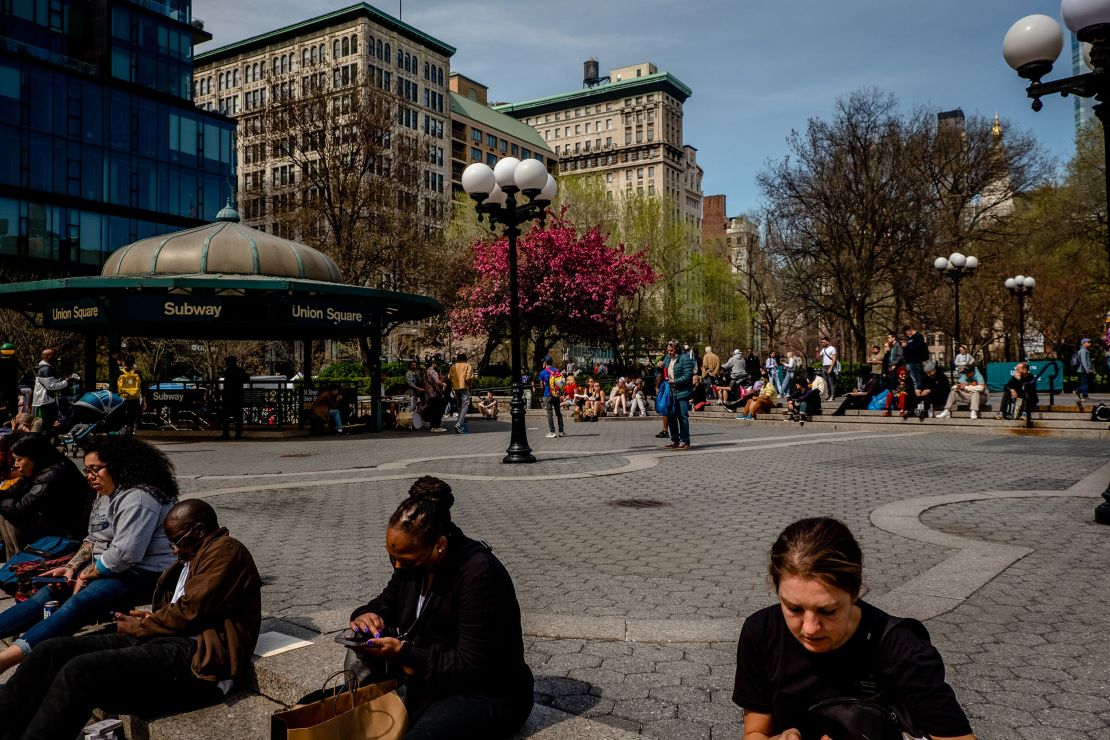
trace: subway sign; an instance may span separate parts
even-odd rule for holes
[[[283,301],[285,316],[295,324],[306,325],[360,328],[370,325],[372,314],[368,307],[360,305],[336,303],[317,299],[299,298],[290,298]]]
[[[76,299],[71,301],[47,304],[44,308],[43,319],[44,325],[50,327],[59,327],[105,323],[107,319],[105,308],[95,299]]]
[[[225,306],[222,298],[209,296],[174,295],[156,296],[136,295],[128,296],[120,296],[119,304],[121,317],[126,320],[158,323],[205,322],[218,321],[225,316]]]

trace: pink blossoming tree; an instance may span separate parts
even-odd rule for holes
[[[623,305],[659,279],[641,252],[628,253],[624,245],[610,246],[598,228],[582,234],[561,214],[549,217],[546,228],[535,227],[518,239],[519,290],[522,342],[532,344],[532,368],[538,367],[544,355],[558,342],[564,340],[613,342],[623,319]],[[508,240],[502,238],[492,242],[478,241],[471,246],[475,280],[460,290],[458,307],[450,313],[451,330],[460,334],[491,337],[490,349],[509,335]]]

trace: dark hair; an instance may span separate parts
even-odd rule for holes
[[[822,336],[821,339],[825,341],[830,341],[829,337],[827,336]]]
[[[202,524],[206,532],[213,532],[219,528],[217,516],[214,508],[207,502],[202,499],[188,499],[178,503],[168,511],[166,521],[173,520],[181,524],[191,525]]]
[[[408,496],[398,507],[389,520],[389,527],[401,529],[421,545],[430,546],[450,529],[451,525],[450,509],[454,502],[454,497],[448,484],[441,479],[431,476],[422,476],[415,481],[409,489]]]
[[[467,356],[465,353],[461,352],[457,354],[456,358],[456,362],[466,362],[467,360]]]
[[[40,433],[29,433],[12,443],[10,450],[11,454],[30,459],[34,465],[36,474],[44,468],[66,458],[53,444],[48,437]]]
[[[905,324],[904,326],[903,324],[902,331],[904,332],[912,330],[914,328],[913,326],[909,324]]]
[[[863,558],[861,548],[846,525],[834,518],[820,517],[803,519],[790,524],[778,537],[770,550],[769,575],[777,592],[783,576],[794,576],[809,580],[816,579],[846,591],[855,599],[861,591]]]
[[[179,491],[175,476],[175,466],[163,452],[149,443],[132,436],[117,437],[97,436],[83,446],[85,454],[95,453],[108,469],[113,481],[119,489],[141,488],[148,491],[159,503],[165,503],[178,497]]]

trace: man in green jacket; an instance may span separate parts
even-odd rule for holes
[[[663,362],[664,379],[671,387],[672,401],[668,417],[668,426],[671,441],[665,448],[684,450],[690,448],[689,419],[689,401],[693,386],[693,377],[696,371],[695,361],[687,354],[678,352],[679,345],[676,340],[669,340],[666,347],[667,355]]]
[[[188,499],[170,510],[163,526],[179,561],[163,573],[154,591],[153,611],[116,615],[117,633],[99,633],[47,640],[28,656],[8,683],[0,688],[0,739],[17,738],[44,740],[76,737],[96,707],[113,714],[164,714],[181,712],[221,701],[235,680],[247,669],[258,637],[261,619],[261,580],[248,549],[218,526],[215,510],[201,499]]]

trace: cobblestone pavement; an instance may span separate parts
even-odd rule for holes
[[[847,521],[865,548],[867,589],[879,596],[949,557],[951,550],[904,539],[871,526],[868,514],[882,504],[925,495],[994,490],[1065,489],[1110,460],[1105,442],[1078,440],[957,436],[898,429],[880,434],[822,433],[807,428],[695,426],[693,451],[664,452],[654,423],[569,424],[566,439],[545,439],[541,428],[530,433],[539,464],[507,467],[498,463],[509,438],[507,423],[473,424],[470,435],[384,435],[379,438],[166,444],[189,494],[210,497],[225,524],[251,547],[266,578],[264,608],[268,614],[298,621],[332,610],[344,613],[376,592],[389,574],[383,547],[383,524],[417,474],[442,474],[458,495],[454,517],[467,534],[489,541],[511,572],[525,613],[638,619],[737,620],[772,601],[765,575],[765,554],[778,530],[798,517],[829,513]],[[1109,529],[1088,524],[1094,499],[1070,499],[973,502],[936,508],[925,515],[929,525],[976,539],[1019,542],[1035,550],[956,610],[928,622],[981,738],[1038,737],[1106,737],[1108,729],[1105,581],[1092,571],[1107,562]],[[540,702],[655,737],[739,737],[739,712],[730,702],[736,643],[669,644],[528,638],[527,647]],[[612,503],[629,498],[656,500],[656,508],[626,508]]]

